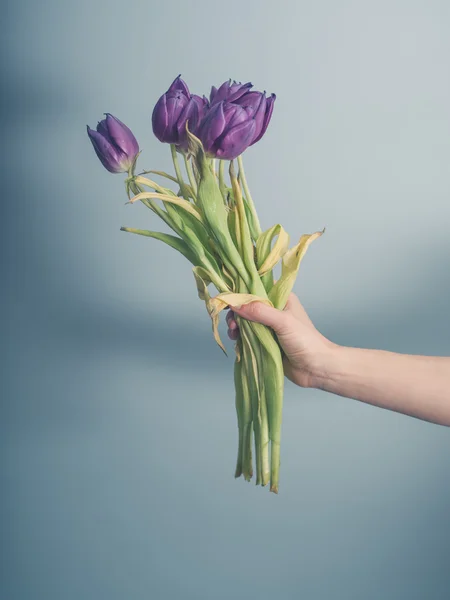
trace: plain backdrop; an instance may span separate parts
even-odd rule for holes
[[[450,520],[450,430],[316,391],[286,385],[280,495],[233,478],[237,439],[232,370],[232,343],[228,360],[215,345],[205,308],[198,298],[190,266],[180,255],[157,241],[119,232],[120,226],[158,229],[156,218],[142,205],[125,206],[123,176],[107,174],[96,158],[85,132],[109,111],[128,124],[140,141],[142,168],[170,169],[170,153],[151,134],[152,105],[180,72],[193,92],[204,94],[227,78],[253,82],[256,88],[278,94],[273,119],[265,138],[246,153],[247,174],[264,228],[280,222],[296,241],[301,235],[326,227],[326,234],[312,245],[303,263],[295,289],[319,330],[336,343],[418,354],[450,355],[450,5],[447,0],[192,1],[16,0],[3,6],[2,125],[3,146],[2,251],[2,308],[1,513],[3,557],[0,596],[6,600],[216,600],[229,599],[438,600],[449,598]]]

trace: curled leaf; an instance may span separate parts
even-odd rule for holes
[[[209,315],[210,315],[212,322],[213,335],[216,342],[225,354],[227,355],[225,348],[218,333],[219,315],[218,313],[214,313],[214,309],[210,295],[208,290],[208,286],[211,281],[210,275],[208,271],[201,267],[194,267],[193,271],[197,286],[199,298],[204,301]]]
[[[199,298],[204,301],[208,312],[211,318],[214,338],[216,342],[226,355],[227,354],[218,332],[219,318],[220,313],[229,306],[241,306],[256,301],[263,302],[273,307],[271,301],[252,294],[243,294],[231,292],[223,292],[212,298],[209,293],[208,286],[211,282],[211,275],[207,270],[202,267],[194,267],[193,271],[197,286]]]
[[[274,285],[269,294],[269,298],[275,307],[279,309],[284,309],[285,305],[294,285],[300,264],[310,244],[324,233],[325,229],[323,231],[302,235],[298,244],[286,252],[282,260],[282,273],[280,278]]]
[[[288,250],[289,240],[289,235],[281,225],[277,224],[260,235],[256,244],[256,249],[258,272],[261,276],[272,270]],[[272,241],[276,236],[277,238],[273,248],[271,248]]]
[[[166,194],[156,193],[148,193],[144,192],[138,194],[131,199],[129,203],[133,204],[137,201],[148,199],[155,199],[174,204],[181,207],[195,217],[201,222],[204,222],[200,214],[193,205],[189,202],[176,196]]]

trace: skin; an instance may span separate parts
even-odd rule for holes
[[[339,346],[326,338],[316,329],[296,295],[291,294],[285,309],[281,311],[259,302],[250,303],[241,307],[234,307],[227,313],[228,335],[233,341],[239,337],[239,330],[235,315],[271,327],[275,332],[285,353],[284,362],[285,375],[294,383],[300,386],[321,389],[337,395],[355,399],[373,405],[441,425],[450,426],[450,357],[434,357],[400,354],[384,351]]]

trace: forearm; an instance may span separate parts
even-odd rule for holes
[[[332,393],[359,400],[366,403],[440,424],[450,426],[450,358],[403,355],[385,351],[343,347],[338,346],[332,350],[323,371],[317,380],[317,387]]]

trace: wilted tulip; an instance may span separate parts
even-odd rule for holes
[[[195,95],[191,95],[185,82],[178,76],[174,81],[165,94],[161,96],[154,108],[152,116],[152,121],[153,131],[156,137],[162,142],[176,145],[187,150],[187,142],[186,123],[188,122],[189,129],[192,133],[196,133],[197,127],[205,112],[208,103],[207,99]]]
[[[139,152],[139,146],[137,141],[130,129],[113,115],[106,113],[106,118],[98,123],[96,130],[93,130],[87,125],[87,131],[96,153],[105,168],[112,173],[119,173],[128,171]]]

